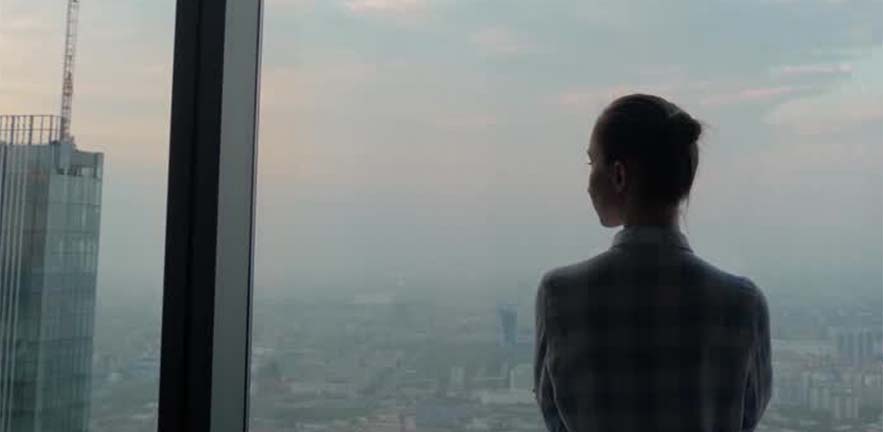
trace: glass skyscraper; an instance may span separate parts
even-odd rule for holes
[[[48,432],[87,431],[89,420],[92,354],[103,159],[103,154],[80,151],[72,142],[59,140],[59,118],[55,116],[0,116],[0,432]]]

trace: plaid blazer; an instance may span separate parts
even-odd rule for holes
[[[549,431],[590,432],[636,431],[646,432],[730,432],[754,430],[771,397],[772,376],[768,306],[764,295],[749,279],[725,273],[693,254],[684,235],[675,229],[634,225],[617,233],[612,248],[592,259],[548,272],[541,281],[536,300],[536,337],[534,369],[534,391]]]

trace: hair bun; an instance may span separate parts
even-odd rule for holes
[[[702,132],[702,125],[695,119],[683,110],[679,110],[670,117],[669,121],[670,135],[677,144],[690,145],[697,142]]]

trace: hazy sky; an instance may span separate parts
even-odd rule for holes
[[[599,228],[585,192],[584,152],[593,118],[614,96],[636,91],[653,92],[670,98],[707,124],[696,188],[684,224],[696,252],[729,270],[752,277],[773,297],[789,292],[880,293],[883,267],[883,0],[585,1],[266,0],[257,240],[257,296],[280,292],[384,290],[388,286],[410,291],[531,292],[543,270],[585,258],[608,247],[612,231]],[[160,292],[173,20],[173,1],[82,0],[73,130],[81,147],[107,153],[99,293],[107,297]],[[57,112],[59,90],[64,0],[0,0],[0,113]]]

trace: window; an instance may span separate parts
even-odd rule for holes
[[[160,333],[173,28],[173,2],[41,1],[5,0],[0,3],[4,24],[0,29],[0,198],[0,425],[1,431],[154,431],[157,425]],[[69,112],[61,107],[67,30],[75,55],[71,60],[73,95]]]
[[[266,10],[262,75],[250,425],[252,431],[451,430],[543,430],[530,390],[532,302],[541,273],[551,268],[584,259],[609,247],[611,232],[599,228],[585,192],[586,171],[581,165],[593,119],[614,96],[649,91],[671,99],[708,124],[697,183],[682,225],[698,254],[728,270],[751,277],[768,295],[773,313],[776,397],[764,419],[763,430],[859,430],[881,421],[881,173],[883,121],[883,4],[870,1],[509,2],[345,1],[269,1]]]
[[[883,7],[875,0],[616,1],[578,2],[379,0],[266,0],[260,0],[149,2],[0,0],[0,299],[0,431],[283,431],[543,430],[531,389],[532,302],[540,275],[550,268],[586,258],[607,248],[613,232],[599,228],[585,192],[584,152],[593,119],[614,96],[649,91],[670,98],[707,123],[699,176],[682,224],[697,253],[728,270],[749,276],[767,292],[773,312],[775,396],[760,430],[871,430],[881,419],[883,204],[880,197],[883,124]]]

